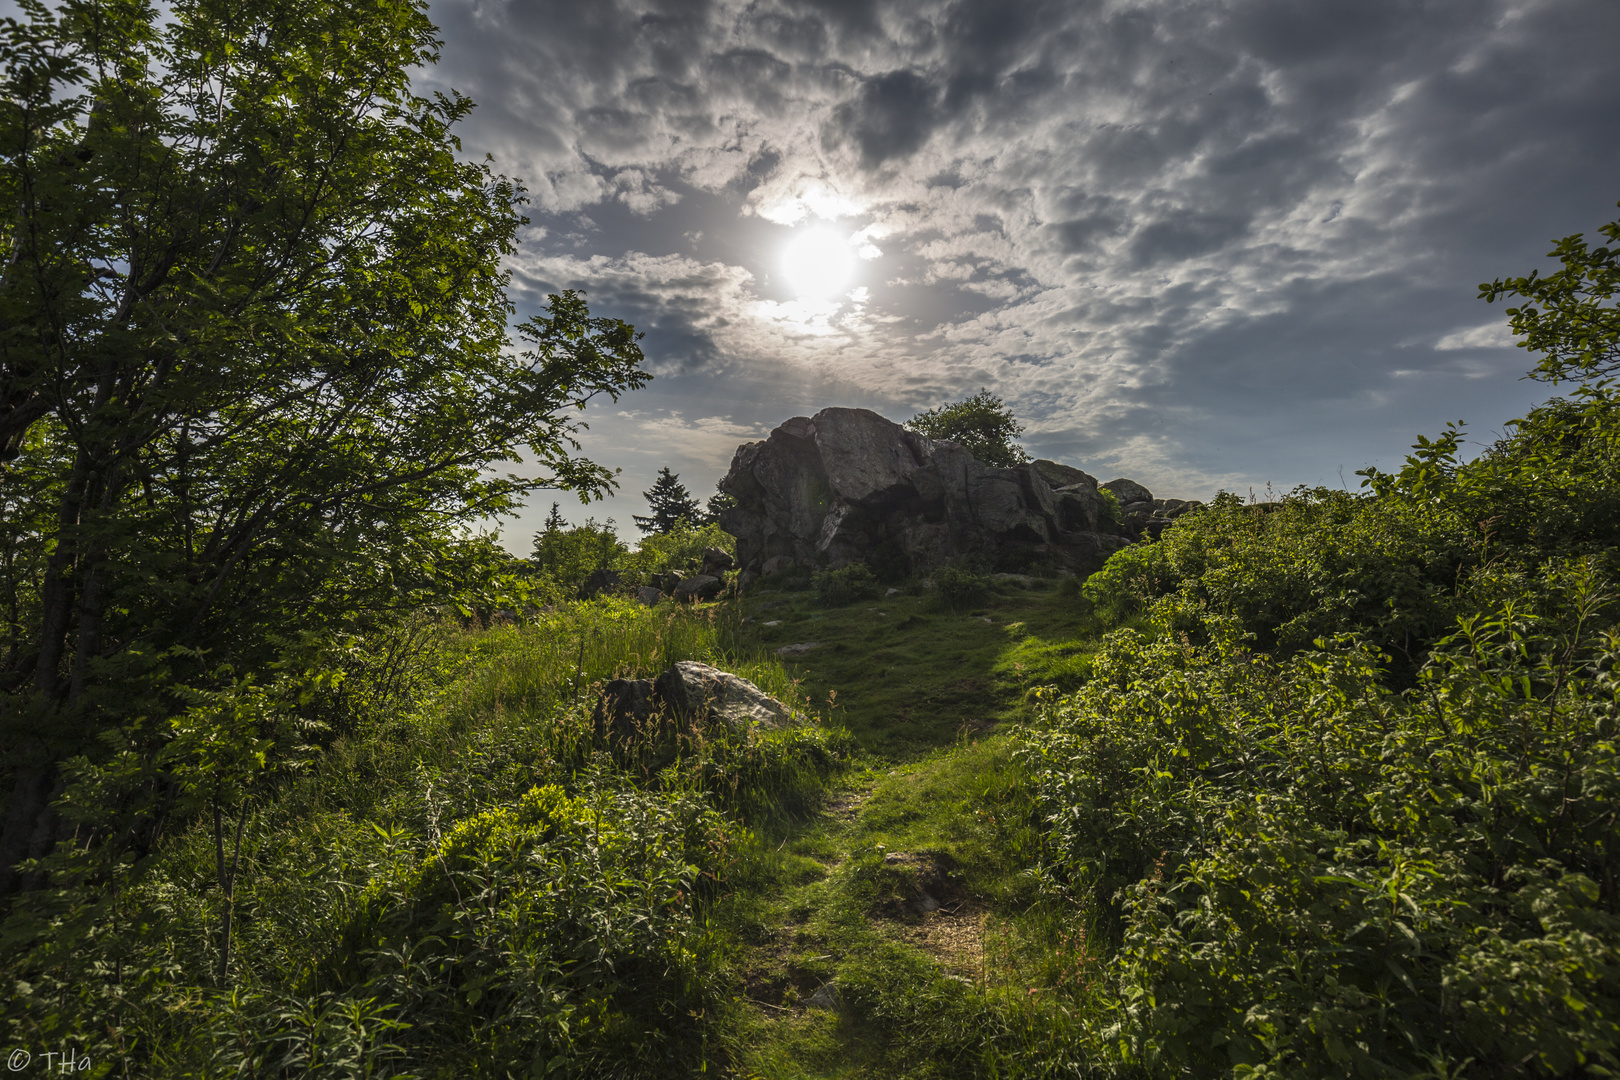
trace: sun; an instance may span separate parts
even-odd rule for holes
[[[855,265],[855,256],[848,242],[830,229],[814,228],[802,232],[791,240],[783,254],[782,265],[783,274],[791,290],[800,299],[826,298],[842,290],[852,278]]]

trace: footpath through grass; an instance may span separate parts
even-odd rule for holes
[[[1086,677],[1094,638],[1074,587],[1039,579],[1025,583],[1005,579],[972,603],[954,609],[919,587],[838,608],[819,607],[808,593],[762,592],[744,599],[741,641],[779,654],[804,693],[856,736],[861,755],[821,815],[767,825],[713,916],[728,941],[742,992],[734,1028],[738,1074],[768,1079],[1064,1075],[1080,1063],[1061,1061],[1091,967],[1084,929],[1071,906],[1045,900],[1036,871],[1040,841],[1008,728],[1029,714],[1033,687],[1072,688]]]

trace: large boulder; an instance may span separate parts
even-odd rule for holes
[[[724,590],[724,582],[718,577],[700,574],[682,579],[674,588],[672,595],[676,600],[688,602],[713,599]]]
[[[812,417],[788,419],[763,441],[742,445],[720,487],[736,500],[719,521],[737,539],[736,560],[745,577],[867,562],[881,569],[925,569],[977,551],[1003,555],[1014,550],[1045,557],[1076,571],[1088,572],[1126,543],[1092,477],[1079,470],[1044,460],[1012,468],[989,467],[952,442],[931,440],[867,410],[829,407]]]
[[[617,588],[622,583],[622,575],[617,571],[609,569],[596,569],[582,583],[579,590],[580,599],[591,599],[605,591],[610,591]]]
[[[1132,480],[1121,478],[1106,482],[1100,486],[1111,492],[1122,506],[1138,503],[1153,503],[1153,497],[1150,491],[1144,486]]]
[[[615,679],[603,687],[592,717],[597,736],[619,742],[654,736],[668,719],[679,718],[705,723],[723,723],[736,731],[754,723],[774,728],[798,722],[803,719],[785,704],[763,692],[750,681],[700,662],[680,661],[654,679]]]
[[[663,706],[678,716],[706,721],[720,720],[735,730],[754,723],[769,727],[780,727],[795,722],[798,718],[790,708],[743,678],[696,661],[680,661],[658,676],[654,686],[654,695]]]

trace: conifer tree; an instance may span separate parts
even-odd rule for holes
[[[633,515],[634,522],[643,533],[668,534],[681,520],[694,521],[699,517],[699,505],[676,475],[666,466],[661,469],[652,488],[642,493],[649,503],[652,513],[647,517]]]
[[[737,505],[734,497],[723,490],[717,489],[716,493],[710,496],[706,504],[703,516],[703,524],[718,524],[721,516],[726,511]]]

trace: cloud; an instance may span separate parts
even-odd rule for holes
[[[1510,343],[1474,298],[1476,281],[1537,266],[1549,238],[1592,228],[1612,214],[1620,147],[1611,136],[1620,83],[1608,44],[1620,38],[1620,7],[1601,0],[1231,0],[1199,5],[1146,0],[729,0],[441,0],[431,9],[445,33],[444,63],[429,76],[480,101],[463,139],[530,183],[538,226],[512,262],[520,303],[532,307],[549,287],[585,287],[594,308],[634,321],[659,372],[709,380],[722,396],[739,376],[821,379],[895,407],[925,407],[987,385],[1008,400],[1050,446],[1196,484],[1340,464],[1361,440],[1394,447],[1449,414],[1448,393],[1492,423],[1525,402],[1511,354],[1456,364],[1458,350],[1498,351]],[[787,293],[776,265],[794,229],[817,220],[839,222],[857,237],[859,296],[817,306]],[[1306,433],[1307,452],[1280,442]],[[738,424],[779,422],[764,412]]]
[[[1469,328],[1457,330],[1443,336],[1435,343],[1434,348],[1440,351],[1487,348],[1512,348],[1517,344],[1506,321],[1497,321]]]

